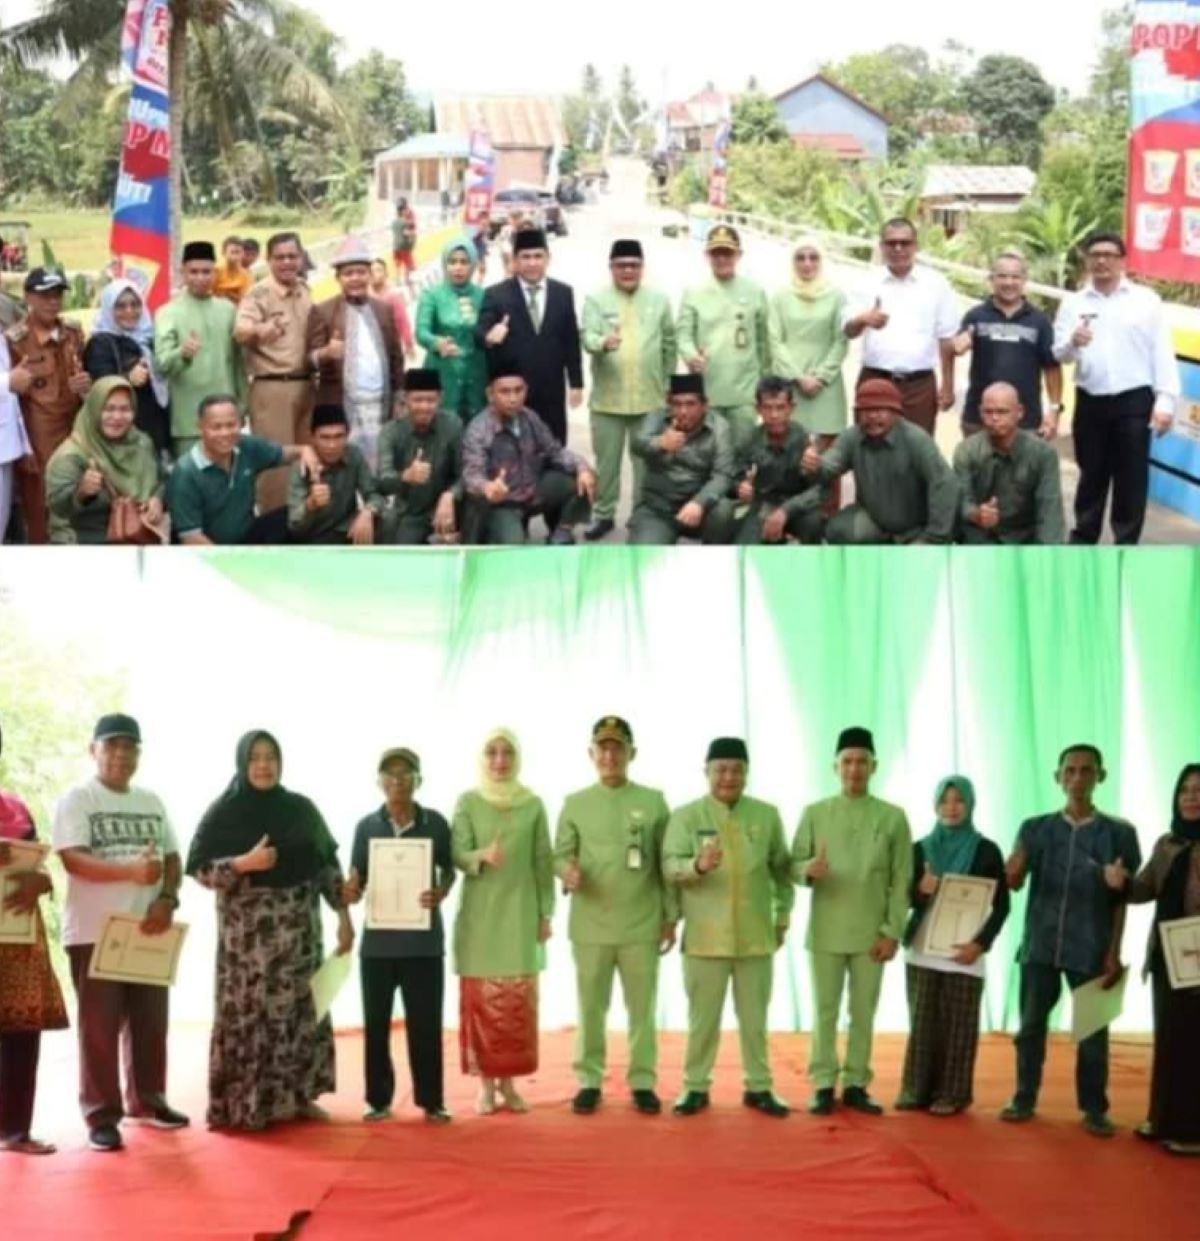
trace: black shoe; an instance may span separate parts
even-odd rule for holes
[[[656,1115],[661,1113],[662,1107],[662,1102],[653,1090],[643,1089],[632,1091],[632,1099],[635,1109],[640,1113],[648,1115]]]
[[[866,1115],[878,1116],[884,1114],[884,1108],[872,1099],[865,1088],[857,1086],[844,1089],[842,1097],[843,1106]]]
[[[1111,1138],[1115,1136],[1117,1130],[1107,1115],[1099,1113],[1086,1113],[1082,1118],[1081,1124],[1085,1131],[1094,1136],[1102,1138]]]
[[[571,529],[567,527],[558,527],[549,535],[546,541],[548,545],[557,546],[567,546],[575,544],[575,537]]]
[[[1034,1108],[1013,1100],[1003,1109],[999,1115],[1000,1120],[1010,1123],[1024,1123],[1032,1120],[1036,1114]]]
[[[436,1125],[443,1125],[451,1123],[452,1119],[451,1113],[444,1106],[425,1110],[425,1122]]]
[[[593,542],[604,538],[615,530],[615,523],[612,519],[602,518],[597,518],[587,529],[584,534],[585,541]]]
[[[113,1152],[122,1150],[124,1144],[117,1125],[109,1124],[97,1126],[89,1131],[89,1146],[94,1150],[102,1152]]]
[[[710,1099],[707,1091],[688,1091],[673,1107],[674,1114],[681,1116],[692,1116],[710,1107]]]
[[[596,1111],[601,1101],[601,1091],[597,1088],[581,1088],[572,1101],[572,1111],[580,1115],[590,1115]]]
[[[808,1107],[809,1114],[820,1116],[828,1116],[834,1113],[836,1106],[835,1090],[831,1088],[822,1088],[817,1090]]]
[[[770,1091],[752,1092],[744,1092],[743,1099],[744,1106],[759,1111],[765,1115],[776,1118],[784,1118],[790,1114],[790,1108],[775,1097]]]
[[[1145,1141],[1153,1141],[1157,1140],[1157,1134],[1154,1126],[1151,1121],[1147,1120],[1135,1128],[1133,1132],[1136,1137]]]
[[[126,1119],[131,1123],[144,1125],[163,1130],[175,1130],[189,1126],[190,1121],[189,1117],[164,1103],[149,1113],[130,1114]]]
[[[902,1095],[900,1099],[894,1104],[894,1110],[902,1112],[908,1112],[923,1111],[928,1109],[929,1104],[909,1095]]]

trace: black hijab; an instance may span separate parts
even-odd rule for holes
[[[1184,917],[1186,897],[1191,861],[1192,848],[1200,843],[1200,821],[1191,821],[1181,818],[1179,803],[1183,785],[1190,776],[1200,773],[1200,762],[1186,765],[1178,778],[1173,795],[1171,833],[1173,841],[1183,846],[1169,868],[1156,905],[1156,922],[1172,921]],[[1156,936],[1155,949],[1159,947]]]
[[[282,764],[281,748],[275,738],[264,730],[255,730],[242,737],[236,749],[236,774],[227,789],[206,812],[191,842],[186,868],[189,875],[216,861],[239,856],[252,850],[264,834],[277,850],[277,865],[271,870],[246,876],[253,887],[286,888],[317,879],[323,869],[336,862],[336,843],[316,806],[307,798],[277,784],[267,791],[254,788],[247,777],[251,751],[260,740],[272,744]]]

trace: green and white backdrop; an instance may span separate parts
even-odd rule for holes
[[[512,726],[524,744],[524,780],[544,798],[552,824],[564,795],[593,779],[586,751],[592,721],[613,712],[632,721],[640,750],[632,773],[677,804],[702,794],[704,749],[714,735],[744,735],[751,751],[750,792],[778,804],[790,832],[807,802],[835,792],[831,753],[838,730],[851,722],[872,727],[881,753],[875,792],[904,806],[917,835],[929,829],[936,780],[956,770],[976,781],[979,828],[1007,848],[1023,817],[1055,807],[1054,760],[1064,744],[1088,739],[1104,749],[1110,774],[1098,801],[1136,824],[1145,851],[1165,828],[1175,773],[1200,755],[1200,556],[1189,550],[674,550],[608,549],[561,551],[174,551],[6,550],[0,560],[0,784],[29,799],[45,829],[56,796],[91,769],[86,751],[91,722],[102,710],[127,709],[140,717],[146,740],[139,781],[161,793],[185,843],[206,806],[231,778],[235,740],[250,727],[269,727],[283,743],[285,782],[317,801],[347,855],[355,821],[379,803],[374,764],[384,746],[409,744],[423,756],[423,801],[449,815],[458,794],[473,783],[481,735],[494,723]],[[193,927],[172,1009],[177,1018],[205,1020],[211,1011],[214,924],[211,895],[189,883],[181,914]],[[812,1009],[802,947],[808,897],[799,895],[790,944],[778,955],[771,1024],[780,1030],[807,1029]],[[991,958],[984,1021],[988,1029],[1012,1029],[1022,899]],[[574,1022],[573,979],[561,903],[543,985],[542,1024],[552,1028]],[[686,1017],[678,956],[665,962],[660,1005],[663,1025],[682,1028]],[[906,1020],[901,967],[889,969],[879,1027],[903,1030]],[[1121,1026],[1134,1031],[1150,1027],[1148,992],[1133,986]],[[1126,955],[1140,964],[1149,915],[1131,916]],[[334,1013],[340,1024],[359,1023],[357,988],[347,988]]]

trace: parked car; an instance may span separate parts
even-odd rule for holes
[[[547,223],[539,190],[533,187],[512,186],[496,193],[493,198],[490,216],[490,234],[493,238],[504,225],[508,223],[515,217],[522,217],[538,228],[547,228]]]
[[[547,231],[561,237],[567,236],[568,232],[564,209],[554,193],[544,190],[539,192],[539,201],[541,205]]]

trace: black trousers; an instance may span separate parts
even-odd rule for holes
[[[463,522],[463,542],[468,545],[521,545],[527,541],[526,527],[530,518],[539,513],[543,516],[548,530],[552,532],[561,525],[572,526],[587,520],[590,514],[590,504],[585,496],[579,496],[576,478],[555,469],[547,469],[538,481],[536,496],[532,502],[523,505],[512,503],[493,505],[481,496],[469,495],[466,501]]]
[[[0,1033],[0,1139],[24,1139],[29,1137],[34,1106],[41,1031]]]
[[[1078,388],[1074,422],[1074,447],[1080,475],[1075,502],[1075,527],[1069,539],[1074,544],[1096,544],[1100,539],[1110,488],[1112,495],[1111,524],[1116,544],[1138,544],[1144,526],[1149,485],[1151,431],[1150,422],[1155,400],[1154,391],[1148,386],[1112,396],[1096,397]]]
[[[415,1105],[427,1111],[443,1107],[443,1067],[442,1018],[444,994],[444,957],[359,958],[365,1026],[365,1056],[366,1102],[374,1109],[390,1108],[395,1094],[395,1075],[390,1046],[390,1032],[396,989],[400,991],[404,1010],[408,1057]]]

